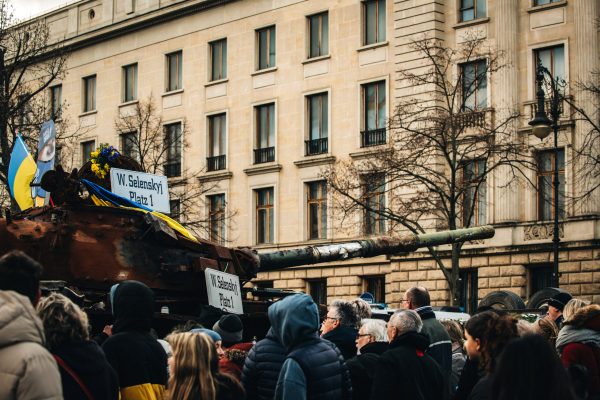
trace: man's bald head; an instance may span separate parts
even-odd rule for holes
[[[410,309],[416,309],[422,307],[431,305],[430,296],[426,288],[422,287],[412,287],[406,291],[405,296]]]

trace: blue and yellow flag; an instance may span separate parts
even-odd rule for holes
[[[25,210],[34,206],[30,184],[35,174],[37,167],[33,158],[30,154],[21,136],[17,135],[11,155],[8,172],[8,181],[11,194],[21,210]]]

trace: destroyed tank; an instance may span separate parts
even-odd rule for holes
[[[94,330],[100,330],[111,318],[107,301],[107,293],[112,285],[127,280],[139,280],[152,288],[156,295],[156,327],[161,335],[177,323],[200,317],[208,302],[204,270],[209,268],[237,275],[242,286],[257,276],[259,272],[353,258],[412,252],[419,248],[489,238],[494,235],[494,229],[488,226],[418,235],[407,235],[395,238],[386,237],[260,253],[250,248],[231,248],[200,239],[193,241],[183,236],[154,215],[127,208],[96,206],[84,201],[78,193],[76,178],[52,173],[45,181],[59,205],[34,208],[13,215],[6,210],[0,221],[0,255],[12,249],[20,249],[44,265],[42,288],[47,291],[68,291],[86,310],[91,317]],[[246,300],[246,293],[242,297],[247,338],[261,337],[268,327],[266,312],[270,300]],[[267,293],[270,298],[287,295],[286,291],[273,291]]]

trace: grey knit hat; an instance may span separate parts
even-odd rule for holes
[[[243,333],[243,325],[240,318],[234,314],[223,315],[214,325],[212,329],[216,332],[222,337],[224,344],[233,344],[238,343],[242,341]]]

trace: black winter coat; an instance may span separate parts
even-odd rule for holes
[[[352,382],[353,394],[353,400],[359,400],[368,399],[370,396],[374,375],[377,367],[380,355],[384,353],[388,348],[388,342],[373,342],[367,344],[360,349],[361,354],[347,361],[346,364],[349,370]]]
[[[86,342],[64,344],[53,351],[53,354],[61,358],[70,369],[74,371],[90,392],[95,400],[102,400],[117,399],[119,394],[118,380],[116,373],[107,360],[101,348],[94,341],[84,341]],[[63,367],[59,366],[63,390],[63,395],[65,400],[86,399],[85,393],[73,378]]]
[[[278,378],[282,365],[286,358],[287,351],[279,342],[272,331],[270,329],[265,338],[256,343],[249,353],[245,361],[242,374],[242,382],[246,392],[246,398],[249,400],[271,400],[273,399]]]
[[[470,394],[474,387],[480,379],[484,374],[479,368],[479,364],[478,359],[473,359],[467,358],[459,379],[458,386],[457,390],[452,400],[467,400]]]
[[[342,326],[338,326],[338,327],[328,332],[321,337],[333,343],[334,343],[341,352],[345,360],[348,360],[356,356],[357,351],[356,346],[356,340],[358,333],[356,329],[352,327]]]
[[[425,351],[429,345],[429,341],[426,336],[415,332],[407,332],[395,338],[389,345],[389,350],[381,355],[374,377],[370,399],[375,400],[392,398],[400,400],[442,400],[447,398],[447,383],[439,365]]]

